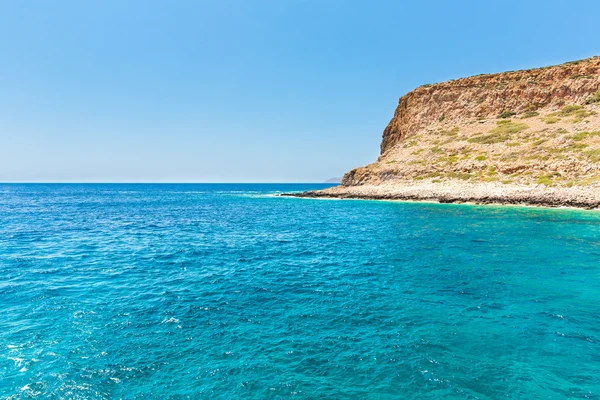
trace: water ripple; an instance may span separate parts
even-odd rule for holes
[[[273,197],[273,193],[316,187],[303,185],[2,185],[0,194],[0,398],[66,398],[79,399],[130,398],[376,398],[600,398],[600,290],[600,214],[592,212],[524,208],[358,201],[319,201]]]

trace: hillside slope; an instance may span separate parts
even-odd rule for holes
[[[494,193],[492,202],[557,205],[583,205],[593,207],[600,203],[600,56],[557,66],[521,71],[471,77],[420,87],[401,97],[393,118],[383,132],[380,157],[372,164],[352,170],[343,176],[341,186],[310,195],[348,197],[432,199],[446,201],[486,201],[486,193]]]

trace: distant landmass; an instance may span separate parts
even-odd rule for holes
[[[328,179],[322,183],[341,183],[342,179],[341,177],[333,177],[329,179]]]
[[[380,155],[376,162],[346,173],[337,187],[301,194],[307,197],[337,197],[383,199],[428,200],[444,202],[469,202],[598,208],[600,204],[600,56],[555,66],[528,70],[476,76],[422,86],[401,97],[393,118],[383,132]],[[339,182],[335,177],[326,182]]]

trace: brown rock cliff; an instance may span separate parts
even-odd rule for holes
[[[424,85],[401,97],[392,119],[384,130],[381,145],[381,154],[376,162],[353,170],[344,175],[341,185],[346,187],[368,185],[388,185],[405,186],[411,182],[422,181],[434,184],[446,182],[480,183],[499,182],[512,185],[577,186],[600,186],[600,56],[545,68],[469,77],[431,85]]]
[[[556,108],[566,104],[582,104],[594,93],[600,89],[600,56],[555,66],[519,71],[475,76],[419,87],[400,98],[393,117],[384,131],[381,146],[381,155],[404,138],[441,119],[447,123],[460,123],[470,118],[480,118],[495,117],[499,114],[506,111],[517,113],[547,108]]]

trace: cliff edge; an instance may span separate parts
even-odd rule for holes
[[[600,56],[555,66],[535,69],[469,77],[420,87],[401,97],[393,117],[383,132],[381,154],[376,162],[345,173],[340,186],[321,191],[305,193],[303,197],[343,197],[478,202],[547,205],[555,206],[564,205],[592,208],[600,206]]]

